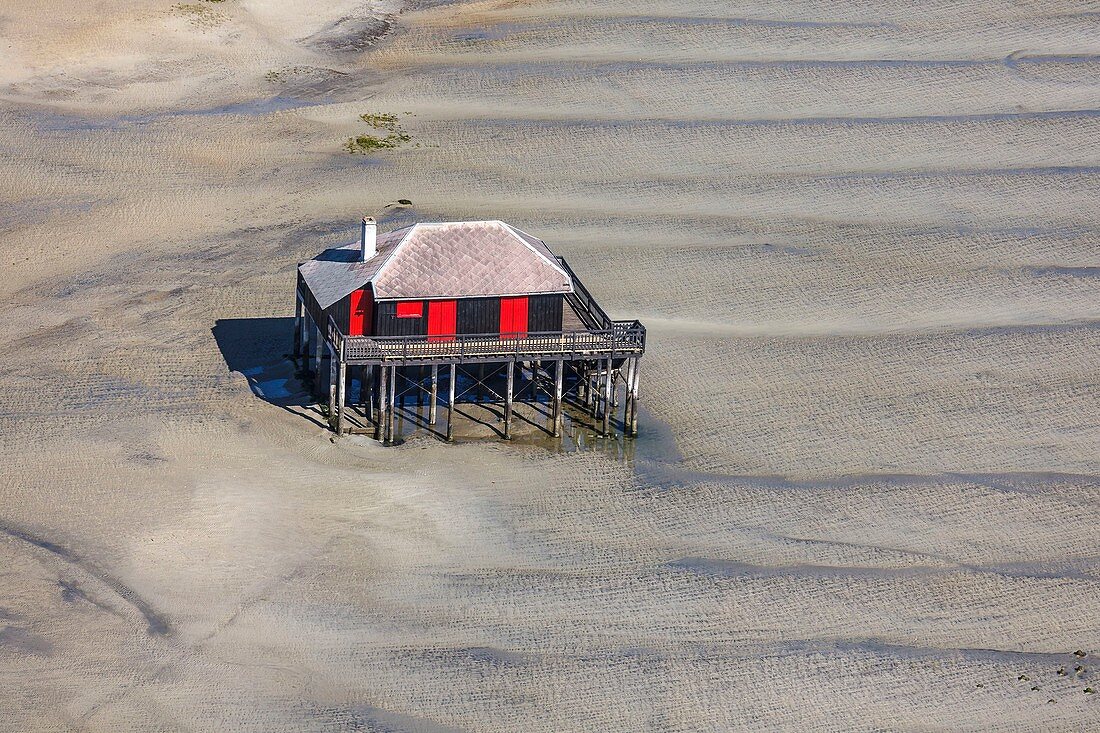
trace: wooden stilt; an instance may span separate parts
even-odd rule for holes
[[[361,379],[360,402],[365,407],[365,416],[368,421],[373,421],[374,391],[374,367],[369,365],[361,367]]]
[[[313,381],[313,388],[314,394],[321,395],[321,370],[323,343],[319,327],[314,323],[312,328],[313,344],[313,367],[312,371]]]
[[[450,374],[448,390],[449,391],[448,398],[447,439],[450,442],[453,438],[453,430],[454,412],[456,393],[457,364],[453,362],[450,366]]]
[[[610,416],[612,409],[612,359],[607,359],[603,383],[604,389],[602,419],[602,435],[606,436],[610,434]]]
[[[435,426],[437,419],[438,383],[438,365],[433,364],[430,368],[430,396],[429,419],[429,425]]]
[[[375,390],[375,395],[377,402],[375,430],[375,439],[381,442],[385,442],[385,432],[386,396],[388,392],[388,386],[386,380],[386,368],[382,366],[377,367],[378,373],[376,377],[377,388]]]
[[[630,434],[636,437],[638,430],[638,412],[637,408],[639,376],[638,375],[640,363],[640,357],[634,359],[632,372],[631,395],[631,411]]]
[[[393,443],[395,438],[394,433],[394,421],[396,390],[397,369],[396,365],[389,368],[389,385],[388,403],[386,421],[386,442]]]
[[[559,437],[562,431],[562,403],[563,381],[564,361],[559,359],[555,363],[552,417],[553,421],[552,436]]]
[[[302,335],[304,330],[303,315],[303,305],[300,297],[296,295],[295,302],[295,328],[294,332],[292,354],[296,361],[301,355],[302,350],[301,347]]]
[[[317,348],[313,350],[313,381],[316,385],[312,387],[314,393],[320,395],[324,394],[323,387],[321,386],[324,381],[324,374],[321,373],[321,366],[324,359],[324,351],[326,351],[328,345],[328,341],[324,340],[320,327],[313,323],[313,343],[317,343]]]
[[[632,406],[631,387],[633,376],[634,359],[626,359],[623,364],[624,374],[623,378],[624,386],[623,411],[623,429],[624,435],[630,435],[630,414]]]
[[[504,439],[511,439],[511,423],[513,408],[513,397],[515,362],[507,362],[506,367],[507,372],[506,379],[505,405],[504,422]]]
[[[611,374],[611,407],[618,407],[619,405],[617,390],[617,384],[619,377],[619,370],[614,370]]]
[[[345,431],[345,423],[347,367],[344,360],[343,345],[341,344],[337,358],[338,365],[336,405],[336,430],[337,434],[342,435]]]
[[[337,431],[338,426],[337,419],[337,403],[338,377],[337,373],[339,364],[339,360],[332,346],[326,342],[326,349],[329,361],[328,398],[328,420],[332,430]]]
[[[593,418],[597,418],[599,405],[602,398],[602,389],[600,389],[600,363],[598,360],[594,362],[594,369],[590,370],[588,374],[588,388],[590,412]]]
[[[299,335],[300,341],[300,357],[302,360],[300,365],[304,368],[308,370],[308,359],[310,356],[309,344],[310,340],[310,317],[303,307],[302,327]]]

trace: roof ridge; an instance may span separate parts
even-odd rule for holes
[[[530,244],[521,234],[536,240],[542,244],[547,250],[552,252],[542,239],[538,238],[503,221],[497,220],[502,225],[525,246],[553,267],[557,271],[564,276],[571,282],[572,280],[569,275],[557,261],[551,259]]]
[[[390,263],[399,250],[406,244],[412,234],[422,223],[416,222],[406,227],[408,230],[395,245],[391,247],[389,252],[385,259],[381,261],[378,267],[367,281],[369,283],[373,283]],[[400,227],[385,234],[391,234],[402,231]]]

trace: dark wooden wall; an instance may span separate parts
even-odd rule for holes
[[[460,334],[475,334],[498,333],[500,324],[500,298],[462,298],[457,300],[456,332]],[[396,318],[396,301],[379,301],[374,303],[374,334],[381,336],[415,336],[427,334],[428,301],[423,301],[423,309],[421,318]],[[560,295],[535,295],[528,298],[528,332],[560,332],[563,321],[564,297]],[[325,310],[325,317],[331,315],[343,331],[347,334],[350,317],[350,294]]]
[[[457,301],[456,331],[460,334],[476,334],[495,333],[499,332],[500,320],[500,298],[465,298]]]
[[[325,310],[326,315],[330,315],[343,333],[348,334],[350,318],[350,294],[338,301]]]
[[[528,298],[528,332],[553,332],[562,331],[564,295],[535,295]]]

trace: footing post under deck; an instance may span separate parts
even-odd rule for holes
[[[630,416],[632,405],[631,387],[633,378],[634,359],[626,359],[623,365],[624,373],[623,380],[624,384],[623,415],[623,429],[624,435],[630,435]]]
[[[294,328],[292,355],[296,361],[302,354],[302,336],[304,328],[303,315],[303,305],[300,297],[296,295],[295,302],[295,330]]]
[[[448,406],[447,433],[446,437],[447,441],[453,440],[453,426],[456,391],[457,364],[453,363],[450,366],[450,374],[448,390]]]
[[[377,408],[375,412],[376,419],[374,436],[376,441],[385,442],[385,432],[386,396],[388,393],[388,386],[386,380],[387,371],[385,367],[380,365],[377,368],[375,397],[377,401]]]
[[[338,359],[333,348],[326,341],[326,351],[328,355],[329,361],[328,396],[328,421],[331,429],[335,431],[337,429],[336,418],[336,395],[338,386],[337,381]]]
[[[634,359],[632,372],[631,395],[631,409],[630,432],[632,436],[636,436],[638,431],[638,411],[637,409],[638,395],[640,357]]]
[[[389,368],[388,383],[389,381],[388,390],[386,422],[386,442],[390,443],[394,442],[394,420],[396,389],[396,380],[397,376],[396,371],[397,367],[391,366]]]
[[[505,405],[504,420],[504,439],[511,439],[511,423],[513,408],[513,397],[515,362],[506,362],[506,368],[507,372],[506,379]]]
[[[610,434],[609,426],[610,424],[610,416],[612,409],[612,359],[606,361],[603,384],[604,389],[602,419],[602,435],[606,436]]]
[[[563,382],[564,360],[556,360],[555,365],[553,403],[552,417],[553,421],[552,436],[559,437],[562,431],[562,400]]]
[[[600,387],[600,372],[599,361],[596,361],[594,372],[591,368],[587,373],[586,389],[588,396],[588,402],[590,409],[590,413],[593,418],[597,418],[599,404],[602,397],[602,390]]]
[[[323,343],[320,330],[314,322],[312,325],[312,345],[313,366],[312,370],[313,384],[313,392],[316,396],[321,394],[321,370]]]
[[[347,368],[343,358],[343,349],[341,346],[338,361],[337,387],[336,396],[336,431],[338,435],[343,435],[345,428],[345,412],[346,390]]]
[[[433,364],[430,369],[430,396],[429,419],[429,425],[435,426],[437,419],[438,383],[438,365]]]
[[[386,370],[385,366],[378,365],[377,388],[374,392],[374,397],[378,405],[374,416],[377,421],[374,425],[374,439],[380,442],[386,442],[386,395],[389,394],[389,386],[386,382]]]
[[[373,396],[374,378],[374,366],[362,366],[360,369],[361,378],[360,397],[360,402],[364,407],[367,420],[373,420],[373,410],[374,400]]]

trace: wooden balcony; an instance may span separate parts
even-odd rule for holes
[[[466,334],[392,337],[346,336],[330,318],[327,336],[344,363],[351,365],[375,365],[398,366],[430,364],[544,360],[614,359],[641,356],[645,351],[646,330],[639,321],[610,321],[611,328],[518,334]]]

